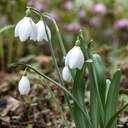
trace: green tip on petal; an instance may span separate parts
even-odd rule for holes
[[[27,9],[26,11],[26,15],[24,16],[29,17],[30,17],[31,13],[30,9]]]
[[[75,46],[80,46],[80,41],[78,37],[75,43]]]

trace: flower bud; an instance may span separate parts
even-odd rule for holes
[[[71,75],[68,67],[66,66],[65,66],[62,72],[62,76],[65,81],[70,82],[71,80]]]
[[[28,94],[30,90],[30,83],[27,77],[28,76],[22,76],[21,80],[19,82],[18,88],[21,95],[28,95]]]

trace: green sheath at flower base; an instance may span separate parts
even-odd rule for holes
[[[26,68],[23,74],[23,76],[27,76],[27,70],[26,72],[27,68]]]
[[[80,46],[80,41],[78,37],[75,43],[75,46]]]
[[[31,13],[30,9],[27,9],[26,11],[26,15],[24,16],[29,17],[30,17]]]

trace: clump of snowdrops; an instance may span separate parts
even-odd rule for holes
[[[42,13],[36,9],[32,7],[27,7],[26,16],[16,25],[15,30],[15,37],[19,36],[21,42],[23,42],[30,38],[30,40],[41,42],[43,40],[47,41],[51,51],[51,53],[55,67],[57,76],[58,76],[59,82],[57,82],[44,74],[30,65],[22,63],[15,63],[12,65],[18,65],[23,66],[31,70],[32,70],[40,76],[42,81],[43,81],[47,88],[50,92],[58,108],[65,123],[65,128],[70,128],[70,124],[63,112],[57,100],[49,86],[47,82],[48,81],[52,82],[55,86],[59,86],[63,91],[70,113],[75,124],[76,128],[116,128],[117,124],[116,118],[123,109],[127,107],[128,103],[123,106],[117,111],[118,102],[118,98],[120,85],[121,73],[120,69],[117,70],[111,80],[106,79],[105,69],[101,57],[97,54],[93,54],[91,49],[92,43],[92,39],[90,42],[86,42],[83,35],[81,29],[76,40],[75,45],[67,54],[64,46],[59,29],[54,19],[46,12]],[[54,26],[59,43],[64,57],[65,65],[62,74],[58,67],[55,55],[55,52],[52,46],[52,36],[50,29],[45,22],[46,18],[50,19]],[[30,90],[30,85],[29,81],[27,77],[27,72],[26,69],[18,85],[20,94],[23,95],[28,95]],[[89,100],[90,112],[88,110],[85,104],[84,100],[86,96],[86,86],[85,75],[88,69],[88,74],[90,85],[90,95],[88,99]],[[36,13],[40,17],[40,21],[36,24],[35,24],[31,17],[31,13]],[[68,91],[65,87],[65,82],[69,82],[72,86],[72,93]],[[73,103],[69,102],[71,97],[73,99]]]

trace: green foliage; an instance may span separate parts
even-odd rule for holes
[[[120,84],[121,72],[122,71],[118,70],[113,77],[113,78],[110,85],[107,98],[106,105],[106,115],[105,113],[106,117],[106,120],[105,118],[106,125],[108,122],[108,121],[112,116],[113,115],[116,113],[117,107],[118,103],[117,105],[118,101],[118,99]],[[115,124],[111,127],[116,127],[116,122]]]

